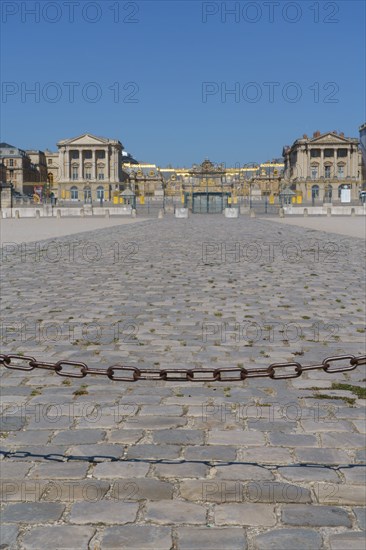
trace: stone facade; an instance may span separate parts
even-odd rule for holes
[[[294,142],[292,146],[287,146],[283,149],[284,165],[284,185],[287,186],[301,194],[304,200],[321,200],[325,202],[335,202],[340,200],[341,188],[350,187],[352,200],[357,200],[361,183],[361,154],[358,148],[359,142],[357,138],[345,137],[343,133],[329,132],[322,134],[317,130],[311,139],[305,134]]]
[[[25,184],[31,184],[32,189],[34,184],[40,182],[40,174],[35,164],[33,164],[27,152],[19,148],[6,143],[0,143],[0,160],[5,166],[6,172],[5,181],[8,183],[12,183],[14,190],[23,193]]]
[[[111,200],[113,193],[120,191],[120,183],[123,182],[122,155],[123,146],[120,141],[98,137],[88,134],[84,134],[75,138],[62,140],[58,143],[59,155],[57,172],[58,182],[58,199],[87,202],[103,200]]]
[[[1,160],[0,165],[0,183],[1,183],[5,184],[7,181],[7,170],[5,165]]]

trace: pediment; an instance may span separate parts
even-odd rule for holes
[[[329,132],[329,133],[321,135],[321,136],[311,139],[311,143],[322,144],[336,143],[343,144],[348,143],[347,139],[331,132]]]
[[[109,143],[109,140],[105,138],[95,136],[91,134],[86,133],[86,134],[72,138],[60,141],[59,144],[66,145],[76,145],[74,146],[83,145],[105,145]]]

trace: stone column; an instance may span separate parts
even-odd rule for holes
[[[98,179],[96,177],[96,152],[94,148],[92,151],[92,180],[96,181],[94,180]]]
[[[83,149],[80,149],[79,152],[79,179],[83,180]]]
[[[105,180],[109,181],[110,180],[110,176],[109,155],[109,149],[110,148],[106,147],[105,152],[105,160],[104,158],[105,168],[104,172],[105,176]]]

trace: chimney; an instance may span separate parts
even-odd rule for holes
[[[319,137],[321,134],[322,133],[318,130],[314,132],[313,137]]]
[[[307,134],[303,134],[303,139],[308,139],[308,138]]]

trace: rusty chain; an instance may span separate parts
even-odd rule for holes
[[[298,362],[276,363],[271,364],[266,368],[259,368],[247,369],[243,367],[206,368],[190,369],[145,369],[132,366],[120,365],[113,365],[105,369],[90,368],[85,363],[63,360],[54,363],[37,361],[34,357],[12,354],[0,355],[0,364],[9,369],[24,371],[31,371],[35,369],[51,370],[60,376],[71,378],[83,378],[88,375],[99,375],[106,376],[113,381],[134,382],[141,380],[192,382],[230,382],[241,381],[251,378],[257,378],[268,377],[275,380],[291,379],[297,378],[307,371],[312,370],[322,370],[330,374],[351,371],[360,365],[366,365],[366,355],[356,357],[352,355],[342,355],[325,358],[320,364],[312,365],[302,365]],[[332,366],[332,363],[349,360],[348,364],[344,364]],[[75,367],[75,369],[65,369],[64,366]],[[292,370],[286,373],[286,369]]]

